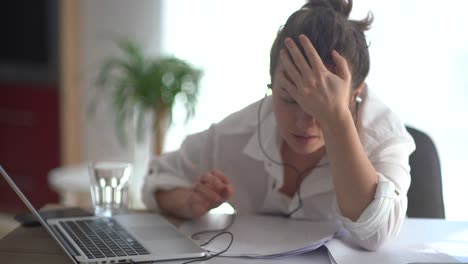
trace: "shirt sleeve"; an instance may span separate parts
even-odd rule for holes
[[[335,208],[344,227],[351,234],[351,240],[361,247],[370,250],[375,250],[388,240],[397,236],[406,215],[407,205],[407,193],[410,183],[410,177],[409,156],[414,150],[414,143],[410,138],[404,142],[393,140],[384,145],[374,153],[370,155],[370,160],[377,172],[379,180],[373,200],[363,212],[355,223],[342,215],[336,203]]]
[[[187,137],[182,144],[179,150],[173,152],[165,153],[152,159],[150,163],[150,167],[142,188],[142,199],[147,208],[153,210],[158,210],[158,206],[155,199],[154,195],[157,190],[168,190],[180,187],[190,187],[195,180],[202,175],[207,161],[211,155],[209,149],[211,145],[210,135],[215,132],[213,126],[210,129]]]

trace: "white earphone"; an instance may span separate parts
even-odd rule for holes
[[[357,103],[361,103],[362,101],[362,99],[358,94],[355,98],[355,102]]]

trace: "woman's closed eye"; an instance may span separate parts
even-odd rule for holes
[[[282,93],[281,94],[281,98],[285,103],[290,104],[297,104],[296,100],[290,96],[284,88],[281,88]]]
[[[288,104],[292,104],[296,105],[297,104],[296,99],[295,101],[292,97],[284,96],[283,98],[282,96],[282,100],[286,103]]]

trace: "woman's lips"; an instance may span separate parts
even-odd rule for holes
[[[297,142],[301,144],[307,144],[313,142],[313,141],[318,139],[318,136],[302,135],[293,134],[293,136],[296,141]]]

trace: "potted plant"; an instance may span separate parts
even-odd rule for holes
[[[135,109],[140,109],[136,124],[136,140],[138,141],[144,132],[144,113],[149,111],[154,114],[154,153],[159,155],[162,151],[166,131],[172,123],[172,110],[177,98],[184,102],[186,114],[186,121],[193,117],[199,91],[199,83],[201,76],[201,70],[195,68],[187,62],[172,56],[153,58],[146,55],[140,46],[128,39],[119,39],[116,43],[120,49],[121,56],[108,58],[104,63],[98,75],[97,84],[99,88],[110,92],[116,116],[117,135],[121,142],[125,144],[125,126],[134,114]]]

